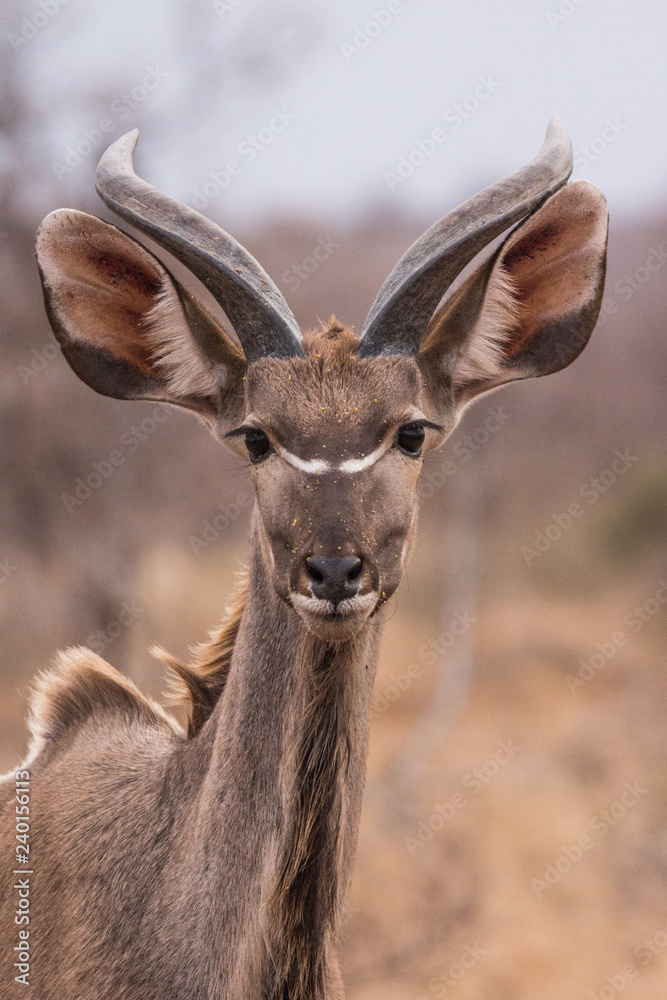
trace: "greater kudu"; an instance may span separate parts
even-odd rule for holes
[[[232,325],[243,350],[151,253],[123,231],[79,211],[62,209],[46,217],[37,235],[37,254],[49,320],[73,371],[97,391],[117,398],[165,401],[191,409],[233,450],[248,457],[256,490],[248,580],[223,626],[189,667],[169,659],[191,701],[187,732],[101,658],[83,647],[62,652],[54,669],[39,680],[32,704],[31,803],[35,909],[30,926],[32,996],[45,1000],[328,1000],[343,997],[335,943],[351,875],[364,779],[370,701],[381,626],[379,610],[395,590],[414,537],[422,453],[443,443],[471,399],[501,384],[564,369],[584,348],[598,316],[605,272],[607,214],[603,195],[586,180],[569,184],[571,143],[558,123],[552,122],[537,158],[442,218],[409,249],[381,288],[359,338],[336,322],[303,337],[280,292],[250,254],[213,223],[140,180],[131,169],[136,131],[116,141],[101,158],[97,189],[109,207],[180,260],[213,293]],[[1,995],[25,995],[14,983],[11,870],[14,851],[14,807],[2,819]],[[478,252],[518,221],[505,240],[439,308],[444,292]],[[2,786],[5,802],[14,791],[11,780]]]

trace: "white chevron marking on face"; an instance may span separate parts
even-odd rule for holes
[[[388,445],[381,445],[371,453],[359,459],[351,459],[343,461],[338,467],[339,471],[345,473],[355,473],[360,472],[368,468],[376,462],[387,451]]]
[[[292,466],[306,473],[313,474],[320,474],[331,471],[337,471],[345,474],[358,473],[372,466],[387,450],[387,445],[382,445],[366,456],[356,459],[348,459],[337,465],[318,459],[304,460],[290,452],[282,446],[277,445],[276,449],[279,455]]]
[[[330,471],[332,467],[328,462],[318,459],[312,459],[306,460],[302,459],[290,452],[281,445],[275,445],[277,453],[294,467],[306,473],[313,474],[318,474]]]
[[[322,459],[301,459],[280,444],[274,442],[274,447],[277,453],[287,462],[295,468],[308,474],[321,474],[332,471],[336,471],[346,474],[360,473],[374,464],[390,449],[390,442],[384,441],[373,452],[360,458],[348,459],[338,464],[334,464]],[[421,411],[417,410],[412,415],[405,416],[402,422],[408,422],[421,420],[425,418]]]

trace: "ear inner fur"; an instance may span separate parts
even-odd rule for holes
[[[49,319],[65,356],[77,374],[97,391],[116,397],[166,400],[205,413],[224,416],[229,409],[238,409],[238,390],[246,365],[241,351],[191,293],[187,292],[146,248],[114,226],[85,213],[64,209],[53,213],[44,220],[37,235],[37,255]]]
[[[473,273],[435,315],[429,327],[419,360],[428,383],[449,377],[455,397],[464,402],[480,392],[510,380],[551,373],[569,364],[584,347],[597,318],[604,284],[607,215],[603,195],[588,181],[576,181],[553,195],[542,207],[512,232],[492,257]]]

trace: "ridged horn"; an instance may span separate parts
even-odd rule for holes
[[[408,249],[383,284],[366,319],[361,336],[360,355],[399,354],[416,355],[428,324],[441,298],[464,267],[486,246],[506,229],[529,214],[567,182],[572,170],[572,148],[568,134],[556,118],[549,123],[544,143],[536,157],[519,170],[488,187],[439,220]]]
[[[112,143],[100,159],[96,175],[96,188],[104,203],[123,219],[151,238],[187,267],[209,290],[226,313],[241,342],[248,364],[263,357],[286,358],[305,355],[300,343],[301,334],[297,322],[279,290],[257,261],[225,231],[196,211],[157,190],[134,173],[132,158],[139,134],[135,128]]]

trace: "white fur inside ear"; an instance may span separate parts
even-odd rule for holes
[[[503,348],[517,327],[522,307],[518,297],[519,291],[514,280],[499,261],[493,268],[488,282],[483,305],[477,320],[465,339],[455,365],[454,387],[458,388],[466,384],[480,380],[491,380],[498,375],[502,368]]]
[[[210,397],[219,393],[220,383],[212,364],[201,351],[191,333],[178,294],[165,274],[162,289],[151,308],[142,321],[146,338],[153,350],[153,361],[168,382],[170,393],[177,397]]]

